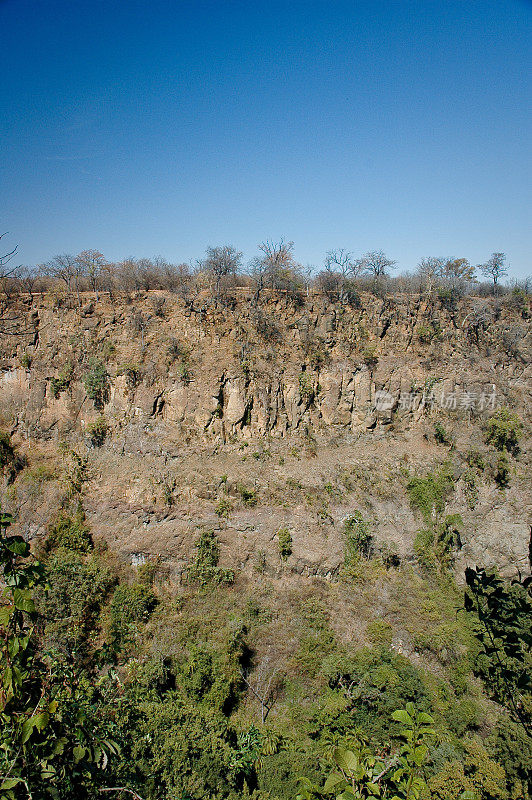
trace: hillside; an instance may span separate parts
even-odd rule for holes
[[[474,676],[475,645],[472,625],[461,612],[465,568],[494,566],[505,579],[529,574],[532,512],[530,488],[531,368],[530,300],[518,293],[500,298],[467,297],[449,304],[431,296],[362,294],[353,308],[313,294],[296,303],[284,296],[264,293],[258,304],[241,288],[223,303],[159,291],[111,298],[84,294],[80,310],[58,295],[18,296],[8,308],[19,334],[0,337],[0,428],[7,433],[1,508],[14,516],[12,531],[23,536],[45,560],[73,529],[90,534],[91,548],[124,586],[135,587],[147,573],[158,609],[139,617],[138,630],[118,656],[119,669],[127,670],[133,653],[166,665],[191,651],[187,635],[217,650],[237,619],[244,620],[249,652],[245,682],[229,716],[239,732],[261,724],[258,684],[273,680],[277,687],[267,714],[270,734],[289,741],[293,727],[301,727],[305,753],[296,759],[293,742],[273,749],[270,766],[256,767],[245,788],[270,798],[294,797],[296,777],[316,765],[312,748],[347,709],[331,665],[334,652],[354,660],[368,681],[381,662],[388,671],[371,691],[395,697],[382,707],[372,698],[368,732],[378,741],[401,682],[421,682],[414,694],[434,714],[442,737],[455,750],[432,761],[431,775],[473,758],[471,748],[484,748],[473,773],[484,757],[502,770],[497,791],[477,787],[480,798],[524,797],[523,768],[514,775],[496,747],[486,744],[496,731],[500,712]],[[194,798],[234,796],[197,777],[161,782]],[[87,656],[109,636],[109,586],[92,621],[94,641],[84,644]],[[177,797],[182,795],[148,793],[147,782],[134,784],[143,797]],[[433,798],[459,797],[433,787]],[[64,630],[52,635],[64,650]],[[349,713],[363,725],[356,702]]]

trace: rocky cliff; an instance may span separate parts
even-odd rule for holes
[[[251,576],[260,567],[281,583],[315,575],[333,581],[344,561],[344,520],[357,509],[366,517],[375,545],[413,563],[416,532],[425,524],[406,488],[411,477],[433,475],[444,465],[452,476],[453,490],[446,498],[445,514],[459,514],[464,522],[454,559],[457,576],[467,563],[495,564],[506,574],[529,570],[531,503],[528,483],[532,342],[528,301],[517,294],[503,300],[470,297],[453,304],[435,298],[362,296],[357,308],[339,306],[313,295],[297,306],[285,298],[265,298],[256,306],[243,292],[222,305],[199,298],[189,300],[160,292],[129,298],[85,298],[80,310],[59,297],[20,298],[8,313],[17,320],[17,335],[1,335],[0,422],[28,463],[26,481],[5,478],[3,502],[17,513],[18,524],[27,536],[39,539],[63,498],[67,451],[86,459],[82,500],[93,531],[133,564],[155,559],[177,581],[191,558],[198,531],[203,526],[218,531],[224,563]],[[523,422],[518,452],[509,458],[506,486],[496,482],[498,452],[486,439],[487,420],[503,405]],[[292,552],[285,564],[278,557],[276,534],[283,527],[292,532]],[[104,433],[100,440],[93,433],[98,424]]]

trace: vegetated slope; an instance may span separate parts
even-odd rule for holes
[[[175,676],[174,664],[191,659],[192,640],[220,661],[221,672],[235,618],[246,628],[245,680],[223,700],[226,715],[241,732],[267,721],[269,734],[284,741],[248,782],[275,797],[293,796],[295,778],[318,753],[308,742],[324,743],[325,729],[347,735],[353,725],[367,724],[367,732],[383,742],[387,716],[408,698],[435,712],[442,736],[456,751],[431,764],[434,778],[456,761],[478,772],[482,758],[501,760],[502,744],[486,748],[498,715],[471,674],[476,649],[469,620],[461,613],[463,570],[468,565],[496,566],[506,577],[529,573],[531,502],[529,487],[530,375],[531,340],[527,301],[518,295],[500,301],[470,297],[447,308],[434,298],[362,296],[358,307],[340,306],[312,296],[298,306],[283,297],[265,296],[257,306],[242,294],[223,304],[151,292],[131,298],[86,298],[80,312],[52,296],[19,302],[21,336],[3,338],[0,384],[0,420],[6,433],[2,506],[15,515],[14,528],[51,557],[57,580],[70,569],[61,559],[85,561],[94,545],[102,563],[128,587],[148,582],[159,603],[155,612],[141,591],[132,615],[130,597],[118,598],[100,575],[101,606],[91,623],[97,637],[114,639],[124,669],[134,654],[143,653]],[[307,748],[298,761],[288,732],[298,728]],[[523,787],[509,776],[513,755],[498,778],[500,787]],[[204,790],[182,782],[177,769],[174,785],[199,797]],[[273,689],[267,710],[258,700],[266,685]],[[351,676],[347,694],[341,679],[342,670]],[[64,648],[64,630],[51,633]]]

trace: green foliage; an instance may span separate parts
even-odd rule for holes
[[[393,712],[392,719],[401,725],[399,733],[402,744],[392,758],[385,759],[370,748],[367,739],[360,735],[352,737],[348,747],[338,747],[333,750],[333,758],[336,768],[328,776],[323,786],[319,787],[306,778],[301,778],[301,787],[297,796],[298,800],[317,800],[321,798],[333,797],[337,800],[362,800],[366,798],[391,798],[391,800],[421,800],[427,788],[424,776],[424,767],[429,753],[428,744],[434,733],[432,716],[424,712],[418,712],[412,703],[407,703],[405,708]]]
[[[137,623],[146,622],[157,605],[157,598],[151,588],[143,583],[139,583],[131,585],[120,584],[113,594],[110,605],[111,631],[114,646],[118,649],[134,641],[137,627]]]
[[[40,590],[37,595],[38,605],[46,622],[44,633],[45,646],[74,665],[84,663],[93,651],[100,633],[99,621],[102,607],[116,580],[108,569],[99,563],[98,559],[92,554],[87,556],[75,551],[60,548],[51,555],[46,564],[47,592]]]
[[[447,499],[454,487],[454,480],[448,465],[444,465],[434,474],[430,473],[424,477],[416,476],[411,477],[407,485],[407,491],[411,506],[421,512],[426,524],[432,524],[435,516],[442,513]]]
[[[219,545],[216,535],[212,530],[203,530],[196,543],[196,554],[195,559],[188,570],[188,579],[192,582],[196,582],[204,586],[211,583],[218,584],[231,584],[234,580],[234,572],[228,569],[224,569],[218,566],[220,552]]]
[[[466,574],[467,591],[464,600],[466,610],[475,614],[478,619],[476,634],[482,649],[476,664],[476,671],[483,678],[492,697],[507,707],[514,720],[522,725],[528,734],[532,735],[532,632],[530,624],[532,617],[532,579],[505,581],[494,572],[468,568]]]
[[[309,373],[305,372],[301,372],[298,379],[299,388],[299,392],[302,399],[308,404],[312,403],[314,399],[316,394],[312,377]]]
[[[488,421],[486,431],[486,441],[494,446],[499,451],[506,451],[514,456],[518,454],[519,450],[519,437],[523,426],[518,416],[506,407],[501,407],[496,412]]]
[[[32,361],[32,357],[31,354],[26,351],[22,354],[21,359],[21,365],[24,369],[29,370],[31,366]]]
[[[343,532],[346,538],[344,563],[344,567],[348,569],[358,563],[360,557],[368,558],[371,556],[373,545],[373,537],[370,533],[368,523],[365,521],[361,512],[357,510],[344,521]]]
[[[65,512],[61,512],[57,518],[48,526],[47,536],[45,542],[46,550],[53,550],[57,548],[64,548],[78,552],[85,553],[92,549],[93,545],[89,529],[86,524],[83,510],[80,505],[74,514],[69,514]]]
[[[303,603],[298,620],[299,636],[299,647],[295,656],[295,662],[300,670],[313,678],[321,671],[325,660],[335,652],[336,646],[335,634],[331,631],[327,617],[323,610],[317,602],[310,600]]]
[[[499,489],[504,489],[508,487],[510,483],[510,464],[506,450],[503,450],[498,456],[494,466],[493,475],[495,482]]]
[[[288,528],[281,528],[277,533],[279,555],[280,555],[281,560],[286,561],[292,553],[292,546],[293,540],[290,532]]]
[[[421,342],[425,344],[429,344],[434,338],[441,334],[438,325],[431,323],[428,324],[422,324],[418,326],[417,333],[418,337]]]
[[[376,619],[367,625],[367,634],[370,641],[374,647],[388,649],[392,646],[393,631],[392,626],[384,620],[380,619]]]
[[[90,689],[78,675],[49,659],[45,660],[39,649],[36,635],[39,619],[33,597],[36,588],[44,586],[44,569],[38,562],[29,563],[30,547],[21,537],[4,534],[12,520],[10,516],[0,513],[0,564],[5,587],[1,594],[0,617],[0,800],[14,800],[31,797],[47,800],[66,800],[69,796],[87,800],[102,786],[101,778],[110,756],[117,754],[118,748],[94,714]]]
[[[363,353],[363,360],[366,365],[369,369],[374,369],[378,363],[378,358],[375,347],[367,347]]]
[[[59,398],[62,392],[66,391],[69,388],[74,375],[74,368],[71,362],[67,362],[61,369],[58,377],[52,377],[50,382],[52,393],[55,399]]]
[[[255,489],[249,489],[240,483],[237,488],[241,498],[244,505],[248,507],[253,507],[258,503],[257,492]]]
[[[437,421],[435,425],[434,430],[434,438],[439,444],[443,444],[447,445],[451,443],[451,440],[449,435],[446,431],[441,422]]]
[[[100,361],[92,357],[88,363],[86,371],[83,376],[82,379],[88,397],[93,401],[96,408],[100,411],[107,401],[109,396],[109,376],[105,365]]]
[[[103,444],[109,431],[109,426],[105,417],[101,414],[94,422],[87,424],[87,433],[93,447],[101,447]]]
[[[215,513],[220,517],[227,518],[233,509],[233,506],[230,500],[226,497],[222,497],[218,502],[215,507]]]

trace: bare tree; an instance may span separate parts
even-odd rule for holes
[[[342,304],[346,301],[348,294],[347,288],[349,280],[357,278],[361,272],[361,267],[360,262],[353,257],[350,251],[341,248],[328,251],[325,256],[324,265],[325,270],[330,277],[328,281],[322,281],[322,284],[329,283],[329,285],[334,282],[336,289],[337,298]]]
[[[212,276],[215,285],[214,288],[215,297],[219,298],[221,284],[224,279],[237,273],[241,267],[242,259],[243,254],[232,246],[228,245],[222,246],[208,247],[206,251],[206,257],[202,260],[198,262],[199,269]]]
[[[256,283],[255,301],[257,301],[263,288],[269,285],[272,290],[289,289],[297,284],[301,285],[301,268],[294,256],[294,242],[285,242],[283,238],[278,242],[267,240],[259,245],[259,250],[262,254],[251,263],[251,274],[255,277]]]
[[[357,262],[357,266],[359,270],[359,274],[366,273],[374,276],[375,281],[387,276],[389,271],[397,262],[388,258],[382,250],[380,251],[370,251],[361,257]]]
[[[492,280],[493,284],[493,292],[496,293],[500,278],[507,274],[507,270],[505,266],[506,256],[504,252],[494,252],[485,264],[478,265],[478,267],[484,276]]]
[[[19,265],[12,266],[11,262],[18,249],[18,244],[11,250],[0,254],[0,288],[7,294],[9,278],[14,275],[19,268]],[[8,234],[5,233],[0,235],[0,240]]]
[[[88,249],[81,252],[76,256],[76,261],[80,269],[80,274],[84,274],[88,277],[89,283],[92,290],[96,296],[96,301],[99,301],[98,289],[103,272],[106,265],[106,260],[104,256],[100,251]]]
[[[421,260],[417,267],[416,274],[421,280],[429,294],[431,293],[437,284],[441,281],[443,277],[446,259],[441,257],[426,257],[421,259]]]
[[[38,269],[34,266],[22,266],[15,272],[16,276],[24,290],[27,291],[31,298],[33,297],[33,293],[36,289],[37,283],[39,280]]]
[[[84,273],[84,265],[76,260],[77,258],[69,254],[59,254],[41,267],[42,273],[65,284],[68,294],[75,290],[79,307],[81,306],[80,291],[80,280]]]
[[[270,656],[266,655],[254,671],[253,678],[250,677],[250,673],[241,669],[242,677],[246,686],[259,703],[261,711],[261,723],[264,724],[269,713],[275,704],[283,687],[284,677],[278,668],[273,664]]]

